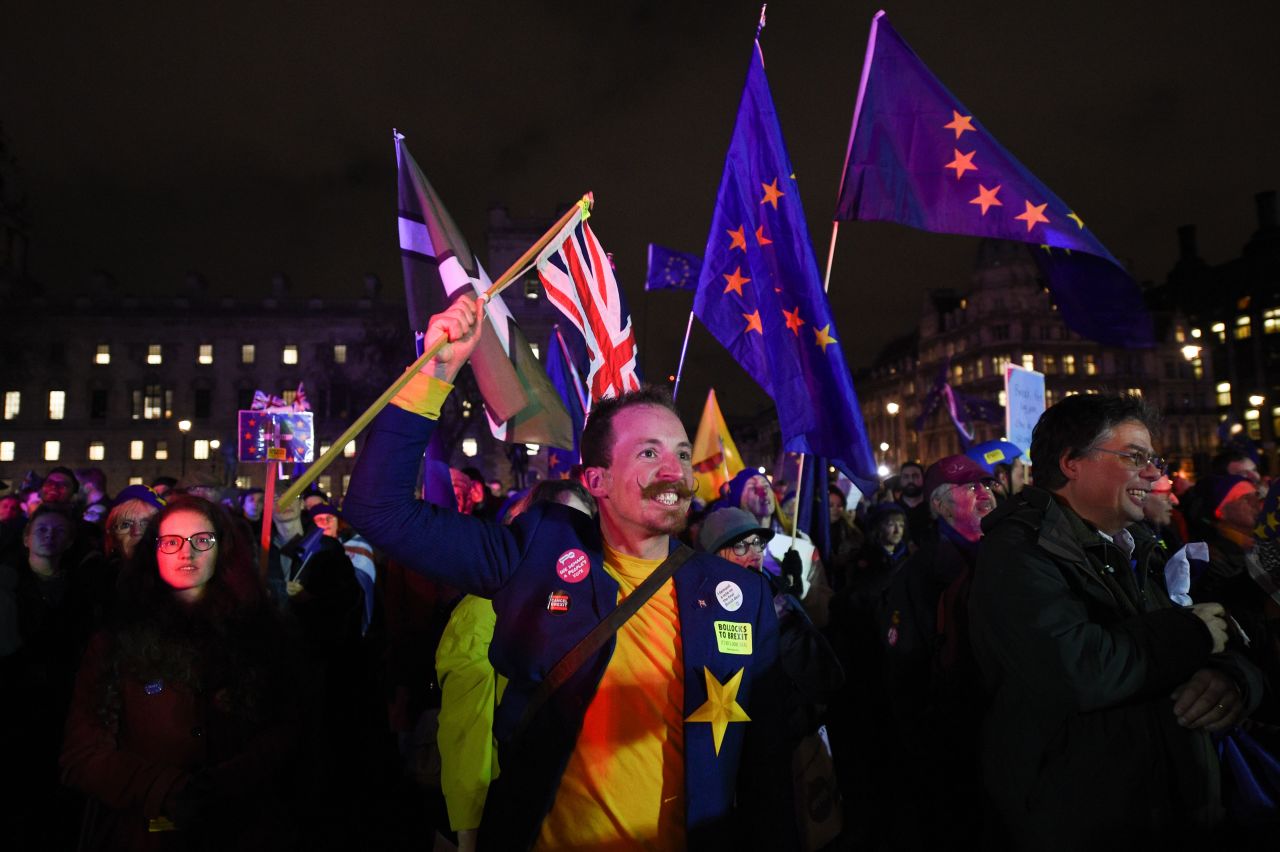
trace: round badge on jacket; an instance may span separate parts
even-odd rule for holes
[[[590,560],[585,552],[576,548],[564,552],[557,558],[556,567],[556,572],[560,579],[569,583],[578,583],[587,577],[590,569]]]

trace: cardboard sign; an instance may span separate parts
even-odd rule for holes
[[[238,414],[238,459],[242,462],[263,462],[275,460],[297,463],[311,463],[315,456],[315,443],[312,412],[299,412],[279,413],[256,410],[240,410]],[[278,454],[270,452],[276,447],[278,434],[278,447],[284,452],[280,458],[272,458]]]
[[[1046,408],[1045,399],[1045,374],[1008,364],[1005,371],[1006,411],[1006,435],[1009,442],[1020,448],[1024,448],[1022,460],[1029,465],[1030,459],[1027,450],[1031,444],[1032,431]]]

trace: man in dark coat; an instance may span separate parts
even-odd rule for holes
[[[1221,605],[1206,601],[1187,608],[1173,606],[1165,590],[1155,540],[1141,526],[1143,503],[1165,464],[1154,452],[1149,430],[1154,418],[1139,398],[1076,394],[1047,410],[1035,428],[1030,453],[1038,487],[1028,487],[987,518],[970,603],[972,645],[993,697],[984,724],[985,782],[1017,847],[1032,849],[1150,848],[1203,836],[1221,817],[1219,765],[1210,734],[1235,724],[1257,706],[1261,690],[1260,672],[1236,653],[1225,653],[1228,635]]]

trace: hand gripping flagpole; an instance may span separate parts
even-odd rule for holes
[[[371,421],[412,378],[423,367],[449,342],[447,335],[440,335],[424,347],[424,352],[391,386],[387,388],[345,432],[331,444],[330,449],[312,464],[282,495],[276,506],[285,506],[300,495],[342,452],[346,445],[368,426]],[[477,322],[483,320],[485,306],[489,300],[498,295],[524,272],[575,217],[589,215],[594,202],[593,194],[588,192],[518,259],[479,297]]]

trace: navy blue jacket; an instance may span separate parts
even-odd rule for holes
[[[588,706],[614,650],[612,639],[551,697],[517,740],[512,736],[531,695],[550,668],[616,607],[619,586],[603,569],[602,542],[597,522],[579,511],[555,504],[535,507],[508,526],[445,511],[412,497],[418,468],[435,423],[391,405],[376,418],[358,460],[344,504],[344,515],[358,531],[393,558],[439,581],[492,600],[498,618],[489,659],[510,681],[493,723],[500,747],[501,775],[489,792],[480,843],[491,848],[528,848],[536,840],[541,822],[552,806]],[[674,575],[683,658],[684,716],[688,717],[708,699],[703,666],[722,683],[743,670],[737,701],[753,721],[729,724],[718,756],[708,722],[685,722],[684,735],[687,834],[690,848],[726,847],[783,823],[762,799],[789,780],[784,772],[788,751],[780,726],[782,688],[778,663],[778,627],[769,588],[764,578],[710,554],[697,553]],[[751,653],[721,653],[716,621],[750,625]],[[557,559],[575,549],[590,560],[585,576],[569,583],[557,573]],[[735,584],[743,595],[741,605],[727,611],[716,596],[717,585],[726,580]],[[551,595],[569,595],[568,612],[551,612]]]

